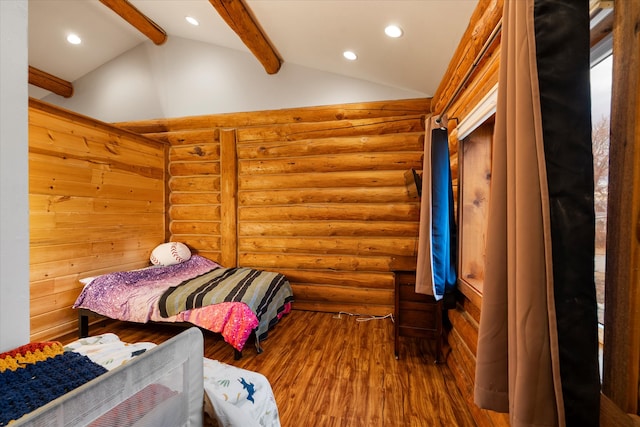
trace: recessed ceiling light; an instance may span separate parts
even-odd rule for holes
[[[199,23],[195,18],[190,16],[186,16],[185,18],[187,22],[191,24],[191,25],[198,26],[199,24]]]
[[[390,25],[385,28],[385,34],[390,37],[394,38],[398,38],[402,36],[403,34],[403,30],[399,27],[395,25]]]
[[[344,51],[343,54],[343,56],[347,59],[352,61],[357,59],[357,55],[354,52],[350,51]]]
[[[67,41],[72,44],[77,45],[81,43],[81,40],[79,36],[75,34],[69,34],[67,37]]]

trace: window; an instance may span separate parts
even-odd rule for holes
[[[605,59],[592,66],[591,75],[592,121],[592,142],[594,162],[594,202],[596,221],[595,252],[595,275],[598,309],[598,321],[601,326],[601,331],[604,324],[604,299],[605,277],[606,243],[607,207],[608,193],[610,116],[611,94],[612,56],[609,52]],[[600,336],[602,343],[602,334]]]

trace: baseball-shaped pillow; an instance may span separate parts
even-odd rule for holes
[[[158,245],[152,252],[150,258],[151,263],[158,266],[167,266],[181,263],[191,258],[191,251],[185,244],[178,242],[171,242]]]

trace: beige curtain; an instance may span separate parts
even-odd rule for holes
[[[432,130],[440,125],[436,122],[437,117],[430,117],[426,119],[425,139],[423,161],[422,185],[421,194],[420,213],[419,234],[416,276],[416,283],[415,292],[434,296],[433,287],[432,243],[431,237],[432,219],[431,205],[432,206],[431,158]]]
[[[594,277],[594,247],[595,227],[589,78],[589,0],[504,0],[498,99],[492,161],[492,179],[485,259],[485,275],[478,341],[476,368],[475,401],[480,407],[508,413],[512,427],[546,426],[598,427],[600,394],[598,362],[597,313]]]
[[[475,401],[481,407],[509,413],[512,427],[529,426],[564,426],[564,408],[559,371],[553,279],[549,206],[536,60],[533,5],[535,0],[505,0],[503,20],[500,77],[492,162],[492,181],[487,238],[485,276],[476,368]]]

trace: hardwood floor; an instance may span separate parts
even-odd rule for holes
[[[271,383],[277,402],[283,427],[305,426],[378,427],[410,426],[431,427],[473,427],[475,424],[446,364],[434,364],[434,346],[426,340],[402,337],[400,359],[395,360],[393,345],[393,324],[390,318],[361,321],[355,316],[294,310],[279,323],[262,343],[264,353],[257,355],[252,341],[246,345],[241,360],[234,360],[232,348],[217,335],[205,332],[205,356],[236,366],[262,373]],[[119,322],[104,322],[89,329],[92,335],[113,331],[125,342],[148,341],[160,343],[179,332],[179,326],[130,324]],[[63,342],[73,341],[76,337],[64,337]]]

